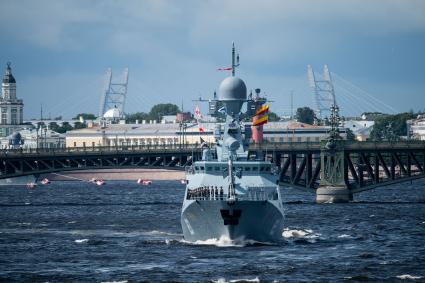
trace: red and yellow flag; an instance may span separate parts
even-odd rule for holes
[[[265,116],[260,117],[254,121],[253,122],[253,126],[260,126],[266,124],[268,121],[268,115],[263,115]]]
[[[269,109],[269,105],[265,104],[267,105],[264,105],[258,110],[257,111],[255,114],[255,116],[257,116],[261,115],[265,113],[268,113]]]

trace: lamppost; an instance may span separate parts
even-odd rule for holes
[[[44,148],[47,148],[47,127],[44,127]]]
[[[36,134],[36,150],[38,151],[39,146],[39,142],[38,140],[39,138],[38,134],[40,127],[39,123],[38,125],[37,123]]]

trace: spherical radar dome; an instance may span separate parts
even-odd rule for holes
[[[228,77],[222,81],[219,87],[218,98],[223,101],[240,100],[246,100],[247,94],[247,89],[245,84],[243,80],[237,77]]]

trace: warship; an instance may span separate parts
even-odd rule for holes
[[[224,70],[232,70],[232,75],[224,79],[219,86],[218,95],[209,101],[209,112],[222,112],[225,116],[224,124],[216,123],[214,131],[215,144],[211,145],[203,144],[202,151],[202,160],[196,161],[190,166],[186,167],[186,187],[181,216],[181,224],[185,241],[191,242],[211,240],[211,239],[237,241],[275,242],[282,238],[284,215],[282,202],[278,184],[278,167],[266,160],[260,149],[250,155],[248,150],[253,134],[254,127],[249,123],[244,124],[242,120],[251,119],[258,111],[259,100],[257,91],[257,99],[247,95],[247,88],[243,80],[235,76],[236,67],[239,67],[239,55],[235,58],[235,48],[233,43],[232,54],[232,67]],[[247,103],[247,111],[243,113],[241,107]]]

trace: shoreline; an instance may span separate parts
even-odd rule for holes
[[[176,170],[156,169],[92,169],[94,170],[68,171],[55,173],[51,173],[45,174],[40,175],[39,179],[47,178],[51,181],[88,181],[93,178],[105,180],[109,180],[136,181],[139,179],[148,180],[176,180],[185,179],[185,172]]]

